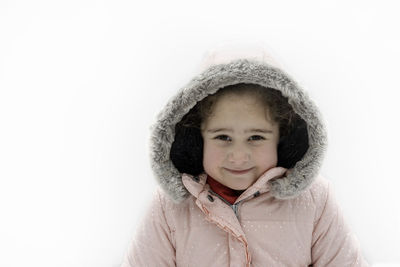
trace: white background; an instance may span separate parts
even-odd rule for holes
[[[399,103],[400,21],[395,1],[191,1],[95,1],[85,0],[61,1],[0,1],[0,266],[9,267],[21,266],[94,267],[119,266],[130,239],[156,185],[150,169],[148,152],[149,126],[169,98],[192,77],[205,51],[221,42],[250,40],[265,42],[291,75],[308,91],[310,96],[320,108],[328,130],[329,146],[321,173],[333,182],[337,198],[348,222],[359,239],[365,258],[374,266],[400,266],[400,232],[399,117]]]

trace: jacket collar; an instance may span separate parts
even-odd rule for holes
[[[282,167],[273,167],[260,176],[260,178],[243,192],[236,200],[235,203],[247,198],[252,195],[256,194],[261,194],[270,191],[270,184],[268,183],[271,179],[275,179],[282,178],[286,176],[287,169]],[[184,173],[182,175],[182,181],[187,190],[196,198],[198,198],[201,192],[206,190],[210,192],[210,185],[206,183],[208,174],[204,173],[197,176]]]

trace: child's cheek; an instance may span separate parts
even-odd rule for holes
[[[256,160],[260,162],[262,162],[271,167],[274,166],[276,166],[278,158],[277,155],[277,150],[275,146],[266,146],[256,151],[256,153],[252,155],[255,156],[254,160]]]
[[[203,164],[205,168],[208,166],[215,166],[222,163],[224,159],[224,153],[222,149],[212,145],[206,143],[204,146],[203,157]]]

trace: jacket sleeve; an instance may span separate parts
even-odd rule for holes
[[[171,230],[167,222],[163,205],[163,201],[158,188],[153,196],[152,200],[139,224],[126,252],[121,267],[138,267],[147,266],[152,267],[156,266],[165,267],[169,267],[176,266],[175,249],[172,238]]]
[[[329,181],[323,178],[322,186],[324,193],[320,193],[321,208],[314,223],[314,228],[312,238],[312,248],[311,252],[313,267],[331,267],[335,266],[352,267],[365,267],[369,266],[363,257],[358,239],[356,237],[351,231],[349,226],[344,219],[341,209],[336,201],[332,187]]]

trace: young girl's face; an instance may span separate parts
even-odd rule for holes
[[[277,162],[277,147],[279,139],[279,127],[277,123],[273,123],[266,118],[265,110],[258,100],[251,96],[226,95],[219,98],[213,108],[213,112],[209,118],[201,124],[201,130],[204,143],[203,158],[203,166],[206,173],[219,182],[235,190],[245,190],[251,185],[265,172],[269,169],[276,166]]]

